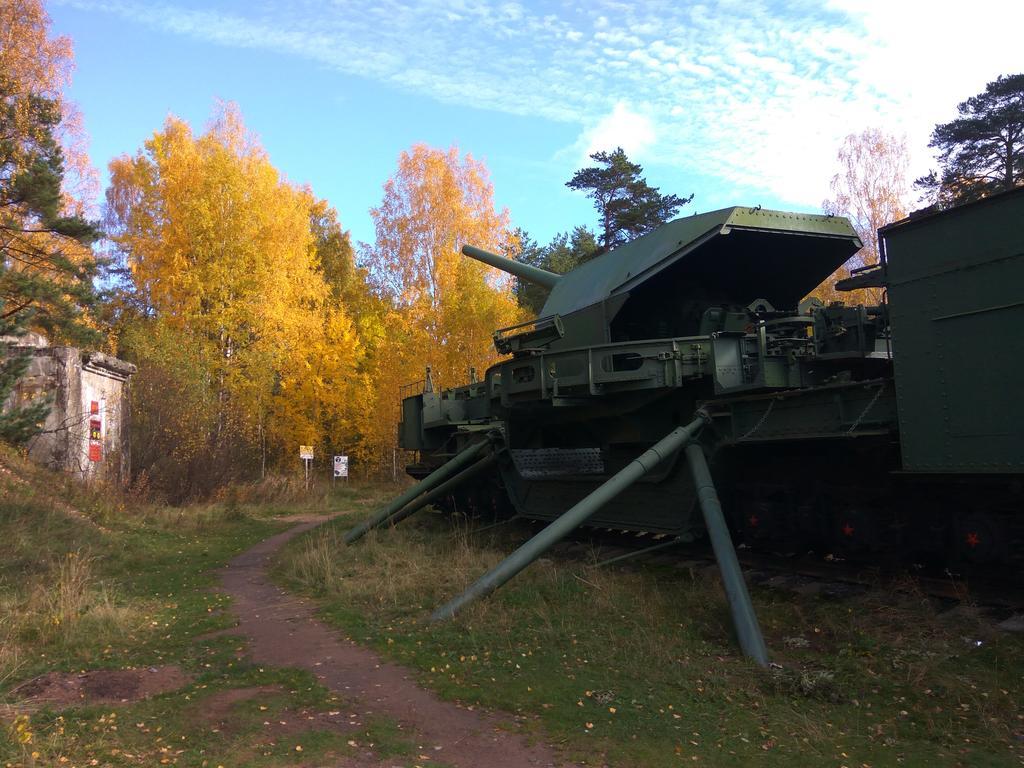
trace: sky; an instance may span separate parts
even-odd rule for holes
[[[91,141],[90,154],[106,183],[106,163],[115,156],[135,153],[171,113],[202,129],[220,100],[235,102],[276,165],[291,181],[307,185],[333,205],[356,242],[374,240],[370,208],[380,203],[383,183],[394,172],[400,152],[418,141],[439,147],[457,146],[489,167],[498,207],[508,207],[514,224],[542,242],[579,224],[597,225],[591,201],[563,185],[593,152],[621,146],[662,192],[696,196],[681,214],[745,205],[819,212],[836,168],[836,153],[845,135],[874,126],[907,138],[912,178],[933,165],[927,139],[935,124],[955,117],[957,105],[999,75],[1024,72],[1024,56],[1013,31],[1024,28],[1024,1],[989,0],[976,6],[939,1],[873,0],[674,2],[473,2],[469,0],[207,0],[48,0],[54,33],[73,38],[77,66],[69,96],[80,105]]]

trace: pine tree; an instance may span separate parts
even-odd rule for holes
[[[937,150],[940,169],[918,179],[914,184],[942,207],[968,202],[1024,184],[1024,73],[1001,77],[987,84],[985,90],[958,105],[958,117],[950,122],[936,125],[928,146]]]
[[[73,201],[64,194],[65,154],[56,135],[65,128],[65,105],[61,100],[59,71],[71,61],[66,41],[47,39],[48,20],[38,3],[30,2],[17,9],[5,5],[0,11],[7,38],[0,52],[0,267],[0,337],[8,341],[0,344],[0,404],[5,403],[30,362],[30,355],[19,353],[8,356],[11,341],[31,329],[41,330],[51,338],[91,344],[100,338],[88,315],[96,299],[92,281],[97,265],[89,247],[98,234],[94,225],[77,215],[69,215]],[[13,403],[0,414],[0,440],[20,443],[36,431],[49,410],[49,400],[42,399],[26,404]]]
[[[522,229],[517,229],[514,238],[520,245],[519,253],[515,255],[518,260],[558,274],[564,274],[587,262],[601,253],[601,249],[593,232],[583,225],[574,228],[571,233],[558,233],[547,246],[541,246]],[[514,290],[518,305],[538,315],[549,295],[549,290],[520,279],[516,279]]]
[[[0,297],[3,304],[0,320],[14,322],[16,327],[34,326],[53,338],[62,338],[81,343],[96,342],[100,336],[90,324],[87,312],[97,301],[92,280],[98,267],[89,247],[98,235],[95,225],[78,216],[64,216],[61,186],[63,175],[63,153],[53,134],[61,116],[53,100],[31,94],[19,94],[10,80],[0,77],[0,122],[16,128],[0,137]]]
[[[601,247],[603,251],[612,249],[646,233],[674,217],[680,208],[691,201],[694,195],[682,199],[674,194],[662,195],[657,188],[651,187],[642,175],[643,167],[630,161],[621,147],[611,152],[597,152],[589,156],[599,165],[578,170],[566,184],[571,189],[583,191],[593,200],[601,220]]]
[[[35,434],[49,411],[50,405],[49,399],[41,398],[26,404],[15,403],[9,408],[0,410],[0,441],[16,444],[20,444]],[[30,354],[20,353],[8,354],[10,350],[8,344],[0,342],[0,407],[9,398],[17,383],[21,379],[32,359]],[[0,339],[20,336],[25,330],[12,320],[0,320]],[[0,313],[4,307],[0,303]]]

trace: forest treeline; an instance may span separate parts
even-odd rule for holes
[[[135,155],[112,159],[102,225],[112,275],[118,279],[102,305],[110,350],[139,366],[132,384],[135,483],[171,496],[202,494],[227,482],[248,479],[296,461],[298,445],[312,445],[317,456],[348,453],[362,473],[393,469],[401,388],[424,378],[428,364],[435,386],[460,385],[497,361],[492,331],[533,318],[543,302],[528,286],[459,253],[465,243],[563,271],[671,218],[686,201],[651,188],[621,150],[595,154],[597,176],[587,181],[594,196],[631,202],[609,213],[598,236],[581,227],[576,234],[587,241],[587,252],[553,264],[564,237],[547,247],[537,246],[522,229],[513,229],[508,211],[496,209],[486,167],[466,153],[418,144],[401,153],[396,170],[384,185],[381,203],[371,210],[375,242],[354,247],[335,210],[306,187],[289,182],[273,165],[232,104],[223,104],[202,134],[172,116]]]
[[[0,0],[4,37],[0,49],[0,245],[0,335],[9,339],[34,329],[57,342],[99,347],[138,365],[132,384],[132,462],[134,486],[174,501],[205,495],[231,482],[252,480],[297,463],[298,445],[313,445],[318,456],[347,452],[360,474],[392,471],[401,387],[421,379],[430,364],[436,385],[455,386],[497,361],[491,332],[535,317],[545,297],[535,289],[459,254],[466,242],[558,272],[566,271],[677,216],[694,197],[660,193],[621,149],[596,153],[566,184],[593,199],[599,227],[576,226],[540,245],[496,205],[486,165],[458,149],[415,145],[402,152],[372,214],[374,242],[354,245],[336,210],[307,186],[290,181],[274,165],[233,104],[219,104],[201,131],[171,116],[135,152],[109,161],[110,183],[102,198],[87,156],[79,114],[64,94],[73,61],[70,40],[52,37],[41,0]],[[851,266],[871,261],[876,228],[906,214],[906,142],[879,130],[866,130],[845,140],[826,211],[851,217],[868,246]],[[1006,178],[964,180],[982,161],[956,152],[953,123],[937,127],[932,146],[939,150],[942,170],[918,181],[934,200],[948,204],[1024,180],[1019,141],[990,163],[1010,173]],[[0,439],[21,440],[32,432],[47,404],[29,402],[0,416]],[[1000,109],[1023,113],[1024,75],[989,84]],[[10,356],[0,367],[0,402],[24,369],[25,360]],[[977,126],[980,103],[962,103],[960,112]]]

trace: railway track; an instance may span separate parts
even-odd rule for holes
[[[1024,630],[1024,585],[1019,584],[1020,569],[1011,567],[996,573],[942,572],[915,564],[886,565],[869,561],[852,561],[830,556],[782,555],[750,550],[741,546],[736,552],[749,585],[832,599],[841,599],[873,591],[917,595],[931,599],[940,612],[966,605],[984,614],[997,624],[1008,622],[1006,629],[1019,626]],[[718,570],[708,542],[684,543],[669,535],[646,534],[608,529],[580,529],[548,551],[549,558],[586,561],[599,566],[655,567],[700,571],[707,569]],[[527,526],[535,530],[542,527],[540,523],[526,522]]]

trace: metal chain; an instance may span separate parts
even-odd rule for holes
[[[766,421],[773,409],[776,399],[772,399],[768,407],[758,422],[747,432],[736,440],[737,443],[746,440],[760,429]]]
[[[868,404],[861,413],[848,430],[847,434],[852,434],[860,425],[868,413],[878,401],[885,388],[884,385],[879,385],[875,394]]]

